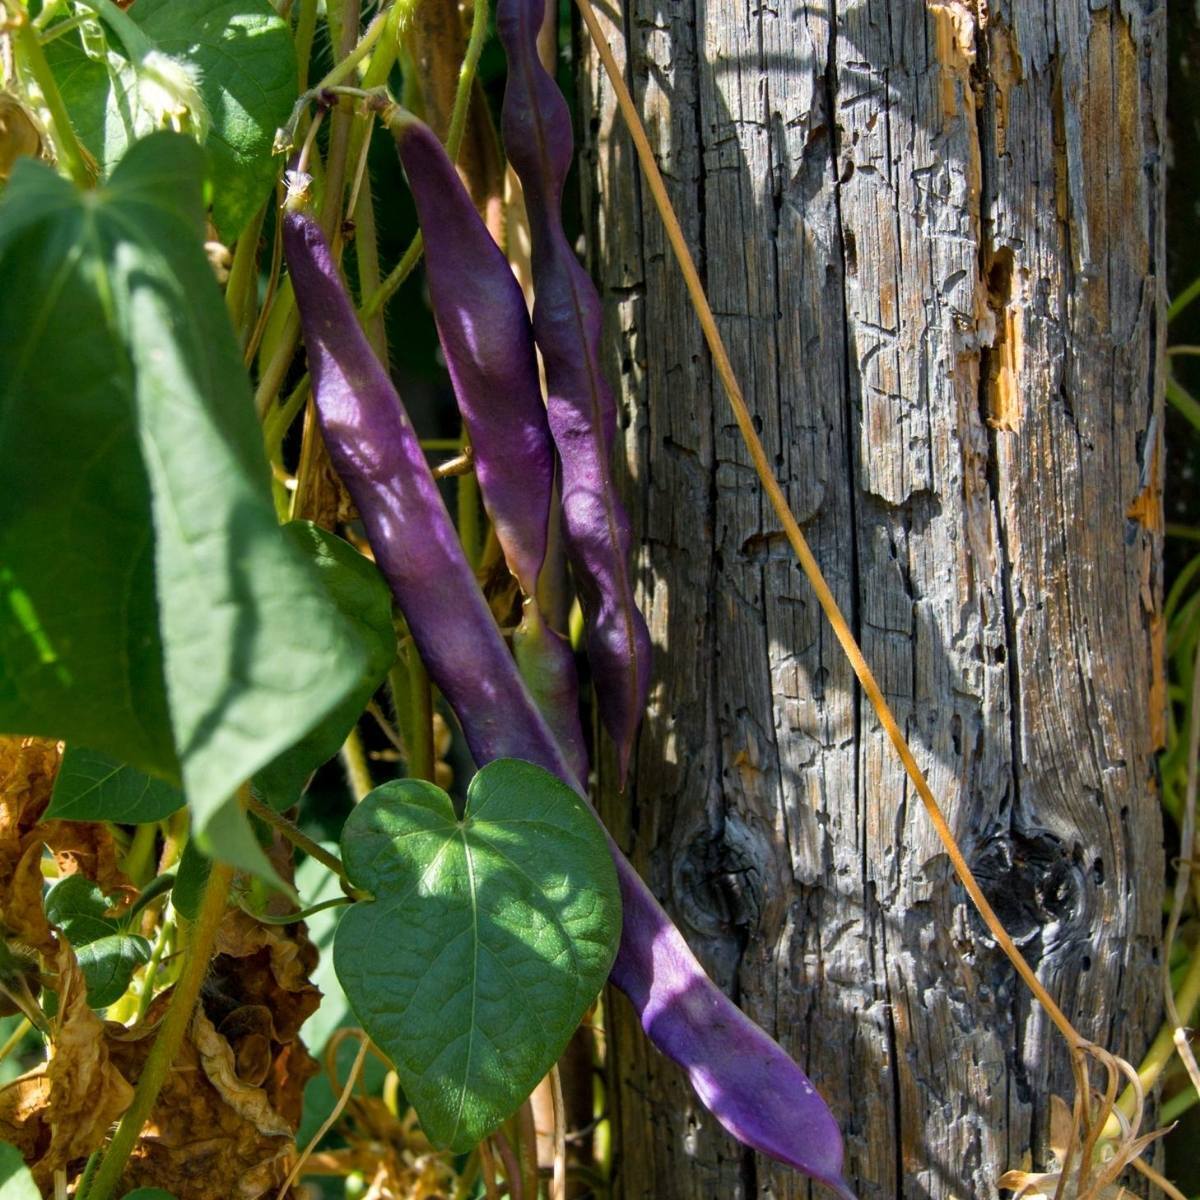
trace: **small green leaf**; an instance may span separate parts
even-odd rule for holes
[[[96,883],[81,875],[76,874],[64,877],[51,886],[45,896],[44,907],[47,920],[63,933],[72,946],[77,949],[95,940],[120,932],[121,921],[109,913],[115,904]]]
[[[197,846],[193,839],[189,838],[185,845],[177,868],[175,881],[172,891],[172,903],[177,912],[190,922],[198,917],[204,890],[211,870],[211,861]]]
[[[174,1196],[163,1189],[152,1187],[140,1188],[126,1194],[123,1200],[175,1200]]]
[[[154,52],[174,60],[192,77],[210,123],[204,143],[213,195],[213,219],[225,240],[233,241],[269,192],[283,161],[271,153],[275,130],[286,122],[297,94],[297,66],[289,25],[263,0],[139,0],[127,13]],[[134,140],[159,129],[163,118],[155,109],[162,90],[152,76],[140,85],[129,47],[111,29],[104,27],[109,50],[106,62],[87,55],[77,32],[58,37],[47,48],[47,55],[80,137],[110,173]]]
[[[68,746],[63,756],[44,818],[80,821],[108,821],[125,824],[152,823],[163,819],[184,805],[184,798],[179,789],[98,752],[75,746]]]
[[[149,962],[151,955],[151,945],[143,936],[128,934],[116,934],[90,942],[76,951],[76,957],[86,983],[88,1005],[93,1008],[104,1008],[114,1003],[124,995],[137,968]]]
[[[480,771],[469,785],[465,817],[457,819],[449,795],[427,782],[405,780],[380,786],[352,811],[341,834],[343,861],[352,883],[373,893],[374,901],[357,903],[343,916],[335,937],[334,965],[355,1014],[376,1045],[390,1057],[431,1141],[461,1153],[474,1146],[516,1109],[558,1057],[609,973],[620,935],[620,904],[614,866],[595,816],[576,793],[543,769],[517,760],[497,760]]]
[[[269,804],[281,811],[295,803],[313,771],[336,754],[376,689],[381,685],[396,657],[396,638],[392,615],[392,594],[377,567],[343,539],[307,521],[293,521],[284,526],[284,533],[316,569],[333,603],[356,631],[368,655],[363,674],[341,705],[306,737],[254,776],[255,787]]]
[[[10,1144],[0,1142],[0,1200],[41,1200],[41,1194],[19,1150]]]
[[[72,875],[59,880],[46,892],[45,907],[47,919],[63,934],[74,950],[86,983],[88,1004],[94,1008],[103,1008],[116,1002],[125,992],[136,969],[150,960],[151,946],[145,938],[125,932],[120,918],[109,915],[114,902],[95,883],[79,875]]]

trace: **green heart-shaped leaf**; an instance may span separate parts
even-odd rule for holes
[[[150,961],[152,951],[150,944],[145,938],[138,935],[121,933],[99,938],[78,949],[75,955],[85,980],[88,1005],[96,1010],[116,1003],[125,993],[136,970]]]
[[[378,787],[350,814],[341,837],[343,860],[351,882],[373,894],[374,901],[357,903],[342,917],[334,943],[334,966],[355,1014],[375,1044],[390,1057],[431,1141],[459,1153],[472,1148],[516,1109],[558,1057],[609,973],[620,936],[620,901],[613,864],[597,818],[575,792],[541,768],[517,760],[496,760],[478,773],[469,787],[465,816],[458,820],[448,794],[429,783],[408,779]]]

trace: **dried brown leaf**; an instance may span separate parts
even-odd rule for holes
[[[61,744],[44,739],[14,736],[0,736],[0,856],[9,860],[17,858],[23,836],[36,824],[49,801],[61,756]]]
[[[226,1072],[237,1082],[231,1068],[232,1051],[199,1009],[133,1152],[122,1179],[122,1188],[159,1187],[181,1200],[255,1200],[272,1192],[285,1176],[295,1151],[291,1128],[261,1099],[258,1108],[239,1092],[234,1106]],[[140,1072],[153,1040],[153,1026],[171,994],[165,993],[156,999],[145,1025],[134,1031],[111,1031],[114,1057],[135,1079]],[[227,1062],[211,1071],[223,1082],[214,1084],[209,1068],[225,1055]],[[204,1054],[197,1045],[197,1036],[204,1045]]]
[[[43,880],[41,865],[43,849],[40,838],[32,835],[27,839],[28,844],[9,874],[7,884],[0,893],[0,924],[20,943],[49,957],[56,953],[57,942],[43,910]]]
[[[51,1058],[0,1091],[0,1134],[22,1150],[38,1184],[44,1189],[52,1184],[54,1172],[80,1161],[102,1145],[110,1128],[132,1101],[133,1089],[111,1060],[110,1049],[104,1035],[104,1025],[87,1004],[85,983],[70,947],[63,943],[57,953],[59,1010],[52,1027]]]
[[[129,903],[137,896],[137,889],[119,868],[117,846],[107,825],[100,823],[68,821],[48,821],[41,824],[41,836],[52,853],[61,876],[79,874],[96,883],[106,895],[122,897]]]
[[[268,1072],[259,1080],[273,1106],[294,1128],[300,1123],[305,1085],[318,1068],[299,1041],[300,1027],[319,1005],[321,993],[309,978],[319,955],[300,924],[285,927],[262,925],[241,910],[230,910],[217,937],[217,950],[205,989],[205,1007],[217,1027],[223,1030],[229,1021],[236,1054],[241,1053],[248,1072],[254,1073],[251,1055],[262,1058],[264,1048],[251,1040],[263,1034],[267,1039]],[[246,1009],[264,1009],[270,1016],[270,1026],[245,1031],[238,1023],[252,1020]]]
[[[238,1075],[234,1051],[227,1039],[219,1033],[202,1010],[198,1009],[194,1017],[191,1035],[206,1076],[228,1106],[261,1133],[267,1136],[291,1137],[294,1130],[271,1106],[264,1090],[242,1080]]]

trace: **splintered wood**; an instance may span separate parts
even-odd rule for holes
[[[818,1],[795,6],[628,2],[612,34],[759,429],[804,530],[985,890],[1049,990],[1085,1035],[1136,1061],[1158,1016],[1161,831],[1153,754],[1161,739],[1161,433],[1165,3]],[[596,57],[584,47],[582,184],[593,265],[605,293],[609,377],[618,385],[642,599],[658,652],[651,708],[624,797],[605,765],[605,817],[719,981],[804,1063],[844,1125],[852,1177],[866,1197],[992,1197],[1005,1170],[1048,1161],[1051,1096],[1073,1094],[1065,1050],[974,916],[761,496]],[[698,1107],[680,1076],[645,1045],[628,1008],[614,1000],[607,1020],[620,1197],[806,1197],[806,1182],[739,1151]]]

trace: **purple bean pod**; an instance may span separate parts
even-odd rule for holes
[[[523,293],[506,259],[484,225],[443,146],[431,129],[405,109],[392,105],[382,115],[392,133],[409,184],[424,237],[428,284],[433,314],[461,413],[471,438],[481,494],[506,560],[526,596],[534,596],[545,555],[555,468],[554,450],[541,392],[531,327]]]
[[[524,296],[507,260],[484,225],[449,156],[432,130],[405,109],[391,104],[381,115],[394,136],[424,236],[428,286],[438,333],[463,419],[469,432],[480,491],[505,559],[527,598],[513,645],[519,669],[579,780],[587,784],[588,758],[579,712],[577,671],[570,646],[550,628],[537,608],[538,581],[545,560],[555,471],[555,453],[541,392],[532,331]]]
[[[307,346],[318,418],[333,462],[357,505],[379,566],[388,579],[433,679],[457,715],[477,764],[509,756],[539,764],[584,794],[520,677],[468,565],[412,427],[392,383],[371,352],[317,223],[304,213],[288,212],[283,217],[284,244]],[[747,1145],[828,1184],[844,1200],[854,1200],[841,1175],[843,1153],[840,1135],[828,1108],[799,1066],[712,983],[663,909],[610,837],[623,903],[622,938],[610,980],[631,999],[652,1042],[685,1069],[700,1099],[731,1134]]]
[[[624,779],[636,730],[645,706],[650,677],[651,645],[647,626],[635,603],[629,568],[630,526],[612,476],[611,459],[615,428],[615,401],[600,369],[601,307],[594,285],[575,257],[561,224],[561,193],[574,150],[567,103],[538,59],[537,38],[544,11],[543,0],[498,0],[497,27],[508,58],[508,74],[502,112],[502,132],[509,160],[521,181],[531,233],[534,290],[533,331],[546,368],[548,421],[562,462],[562,505],[565,539],[585,615],[586,642],[602,718],[618,749],[620,777]]]

